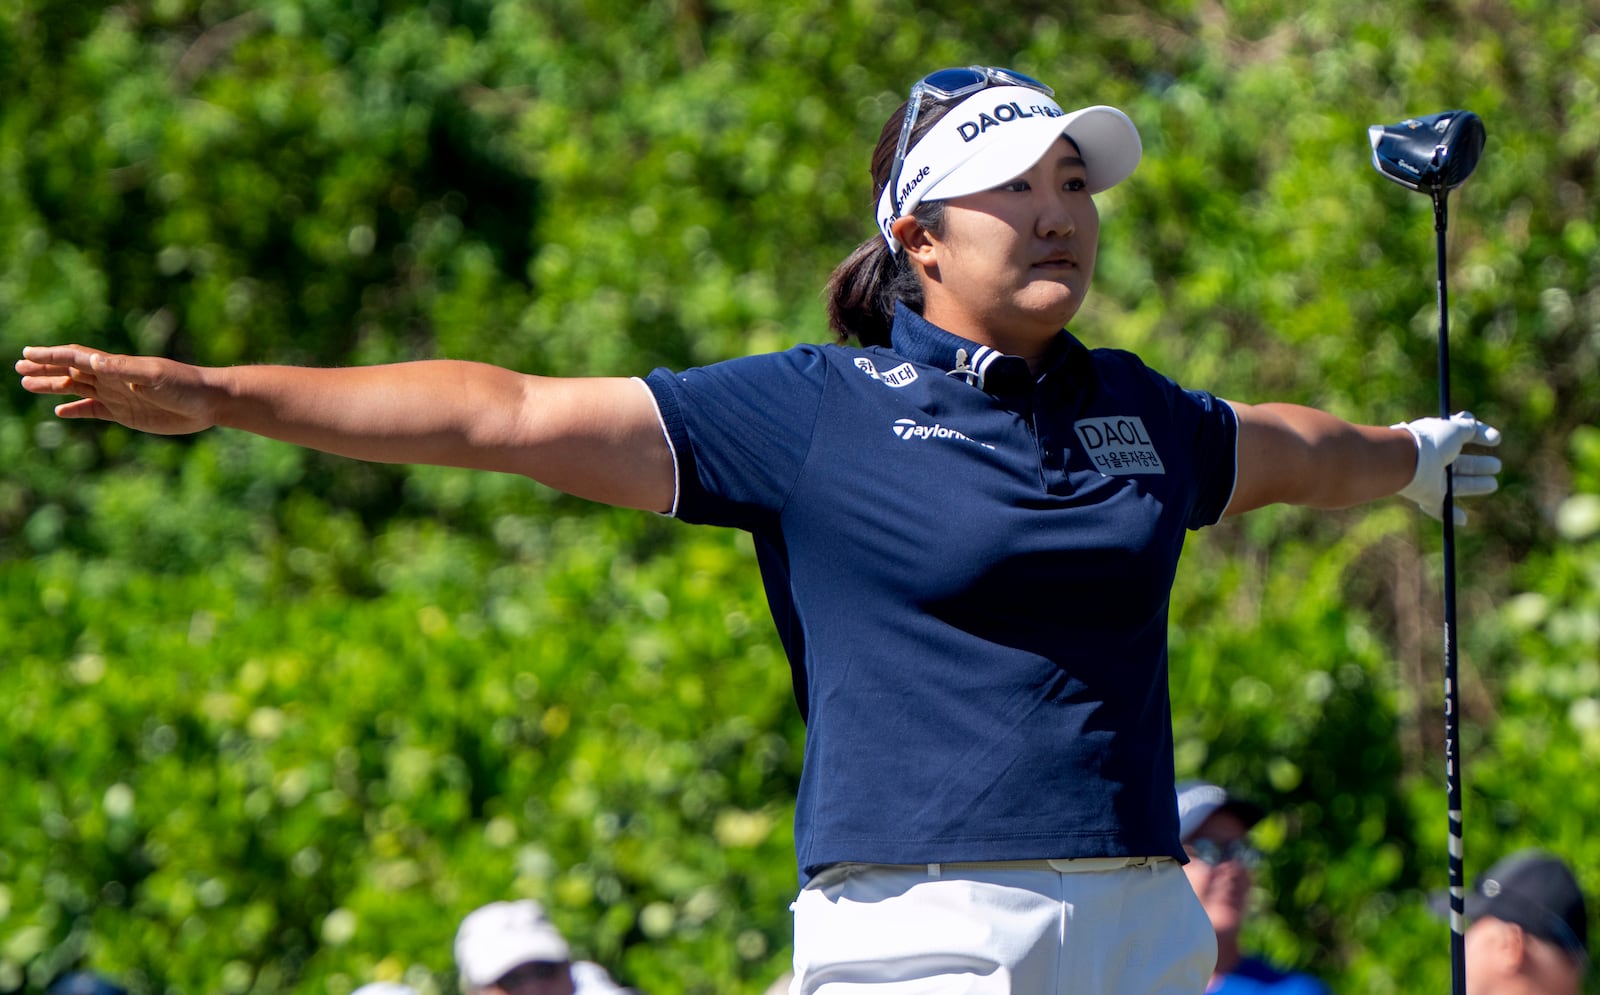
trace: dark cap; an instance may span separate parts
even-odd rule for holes
[[[1260,806],[1234,796],[1219,786],[1198,780],[1190,780],[1176,784],[1176,798],[1179,821],[1180,842],[1186,843],[1209,817],[1219,811],[1230,812],[1240,819],[1246,829],[1253,827],[1266,814]]]
[[[1555,944],[1572,953],[1587,957],[1587,914],[1584,896],[1573,874],[1564,862],[1550,854],[1535,850],[1524,850],[1505,857],[1479,876],[1465,898],[1465,913],[1469,918],[1490,917],[1517,925],[1539,938]],[[1449,911],[1449,893],[1439,892],[1431,896],[1429,904],[1436,912],[1447,915]]]

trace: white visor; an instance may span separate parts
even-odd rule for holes
[[[885,187],[877,206],[877,223],[892,252],[900,248],[890,229],[899,216],[911,214],[920,202],[957,197],[998,187],[1031,168],[1063,133],[1076,144],[1086,166],[1088,193],[1099,193],[1121,182],[1135,169],[1143,150],[1136,127],[1122,111],[1101,104],[1065,113],[1046,93],[1026,87],[1003,86],[981,89],[949,110],[906,154],[898,181],[903,203],[896,212],[891,189]]]

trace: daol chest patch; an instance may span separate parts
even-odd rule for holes
[[[1165,474],[1165,467],[1140,417],[1111,415],[1084,419],[1074,422],[1074,429],[1092,463],[1102,473],[1108,475]]]

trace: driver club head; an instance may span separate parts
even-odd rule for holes
[[[1453,110],[1416,118],[1409,118],[1394,125],[1374,125],[1369,127],[1369,137],[1373,151],[1373,165],[1385,177],[1410,189],[1429,193],[1448,192],[1466,180],[1474,172],[1487,136],[1481,120],[1471,111]]]

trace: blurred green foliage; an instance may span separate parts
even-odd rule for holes
[[[126,0],[11,0],[0,22],[0,352],[68,339],[208,363],[360,363],[449,355],[551,374],[636,374],[827,338],[820,290],[832,266],[873,230],[865,159],[912,79],[942,64],[1008,63],[1053,82],[1064,102],[1117,104],[1141,126],[1147,157],[1131,181],[1101,197],[1103,243],[1095,292],[1073,329],[1088,342],[1132,348],[1186,384],[1244,400],[1291,399],[1382,424],[1435,410],[1436,325],[1431,207],[1370,169],[1365,127],[1457,106],[1477,111],[1490,137],[1478,174],[1452,196],[1449,237],[1455,400],[1505,430],[1503,489],[1458,533],[1468,873],[1518,845],[1556,849],[1600,895],[1600,787],[1588,778],[1600,753],[1600,224],[1592,192],[1600,134],[1600,14],[1592,4],[1391,0],[993,4],[936,13],[904,0],[657,0],[626,9],[577,0]],[[0,992],[37,988],[65,966],[87,963],[145,992],[343,992],[380,977],[453,992],[449,940],[462,913],[493,898],[538,897],[585,955],[655,995],[759,991],[787,962],[794,872],[789,824],[803,733],[744,538],[586,505],[515,478],[350,463],[227,432],[174,441],[57,420],[11,380],[0,391],[0,786]],[[1194,537],[1173,600],[1172,680],[1179,773],[1206,775],[1265,801],[1276,813],[1257,831],[1271,855],[1250,943],[1351,993],[1443,990],[1449,935],[1420,905],[1446,879],[1437,526],[1392,501],[1333,515],[1271,508]]]

